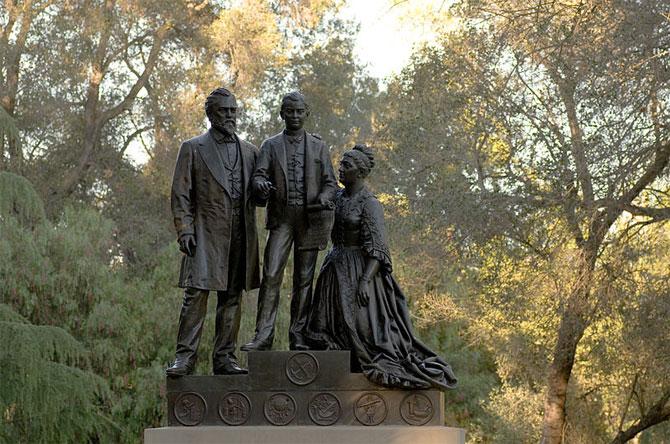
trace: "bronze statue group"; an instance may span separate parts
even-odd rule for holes
[[[370,148],[359,144],[343,154],[338,170],[339,188],[326,144],[317,136],[306,132],[303,127],[309,113],[308,105],[301,93],[293,92],[282,97],[280,114],[286,128],[262,143],[260,150],[239,138],[235,131],[237,103],[233,93],[220,87],[207,96],[205,110],[212,127],[207,132],[183,143],[178,154],[171,191],[171,204],[180,249],[183,254],[179,279],[184,295],[179,321],[175,362],[165,370],[169,378],[191,374],[194,369],[210,291],[217,291],[213,367],[214,375],[248,373],[238,364],[235,353],[240,322],[242,292],[259,288],[255,336],[250,342],[240,347],[241,351],[264,351],[272,348],[283,273],[292,249],[294,266],[290,308],[289,346],[291,350],[351,350],[354,371],[363,372],[373,383],[398,388],[452,388],[457,382],[448,364],[413,336],[406,299],[392,275],[392,264],[386,240],[382,205],[364,184],[374,165],[374,154]],[[268,231],[261,279],[256,228],[256,210],[258,206],[266,207],[266,227]],[[326,247],[329,234],[332,242],[312,292],[318,252]]]

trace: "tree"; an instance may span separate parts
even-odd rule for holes
[[[24,158],[17,129],[14,120],[20,83],[21,65],[31,28],[35,19],[44,13],[53,1],[10,1],[4,2],[4,7],[0,12],[0,19],[3,23],[0,35],[0,89],[0,138],[1,164],[6,164],[15,171],[20,172],[23,166]]]
[[[173,283],[178,273],[177,250],[164,248],[154,253],[155,259],[151,271],[137,275],[123,259],[113,236],[115,226],[95,209],[65,209],[61,218],[54,223],[46,219],[43,206],[35,190],[27,180],[11,173],[1,172],[0,180],[3,192],[0,198],[0,278],[4,284],[0,292],[0,305],[7,316],[8,325],[0,321],[0,335],[5,343],[17,345],[6,348],[0,357],[3,375],[9,375],[0,383],[6,434],[12,442],[78,442],[92,440],[135,443],[145,427],[160,425],[163,418],[162,404],[165,400],[163,369],[173,351],[173,326],[178,315],[179,291]],[[66,413],[53,413],[70,401],[75,406]]]
[[[14,121],[23,142],[20,148],[13,135],[5,130],[2,159],[10,169],[30,176],[46,197],[50,215],[70,199],[91,201],[105,196],[112,172],[121,165],[130,145],[144,144],[150,157],[154,155],[152,140],[161,147],[169,133],[179,141],[185,132],[190,136],[203,125],[202,102],[209,91],[224,82],[241,96],[255,92],[266,68],[281,65],[290,45],[288,31],[311,28],[336,3],[329,0],[316,2],[248,0],[233,6],[189,1],[166,4],[147,1],[129,3],[112,0],[59,4],[43,1],[8,2],[2,16],[0,73],[3,84],[2,106],[12,120],[2,114],[2,127],[10,130]]]
[[[0,304],[0,336],[7,345],[0,353],[0,368],[5,376],[0,388],[0,408],[3,426],[0,432],[0,438],[4,442],[31,442],[38,443],[88,441],[92,439],[109,439],[114,425],[110,420],[104,404],[109,398],[108,386],[104,380],[91,372],[87,360],[88,353],[82,345],[61,328],[48,326],[37,326],[30,323],[5,304]],[[63,410],[62,405],[69,405]]]
[[[257,145],[281,128],[279,109],[282,96],[291,91],[297,90],[304,94],[311,108],[307,126],[308,131],[320,135],[331,148],[331,156],[335,158],[347,147],[359,142],[370,140],[372,136],[372,123],[379,92],[377,81],[369,76],[354,53],[354,40],[350,30],[356,27],[351,23],[325,17],[323,22],[318,24],[312,34],[298,35],[300,39],[286,63],[278,67],[272,67],[265,72],[264,79],[255,100],[250,103],[242,120],[242,126]]]
[[[670,220],[668,181],[670,139],[667,126],[670,79],[664,51],[670,38],[670,22],[663,15],[663,2],[612,1],[608,2],[463,2],[456,10],[464,27],[443,38],[439,45],[425,48],[389,89],[391,97],[380,136],[390,149],[385,154],[398,191],[408,198],[413,211],[429,216],[433,227],[452,227],[456,237],[468,252],[488,244],[482,264],[492,273],[489,287],[484,273],[485,296],[478,308],[511,307],[498,312],[513,326],[522,326],[518,312],[544,320],[543,329],[527,330],[518,339],[533,342],[533,335],[542,334],[537,345],[523,345],[536,356],[541,367],[527,370],[530,393],[539,390],[532,375],[545,374],[542,442],[560,443],[580,420],[577,415],[571,424],[566,419],[566,408],[575,398],[571,396],[573,369],[583,358],[584,342],[598,321],[609,315],[606,308],[612,300],[602,297],[613,282],[608,267],[616,265],[622,273],[624,262],[614,264],[608,261],[613,245],[650,241],[641,227]],[[645,402],[659,408],[639,411],[636,433],[668,418],[664,414],[668,399],[663,391],[653,391]],[[522,377],[522,372],[509,371],[502,379]],[[551,365],[542,367],[544,352]],[[515,292],[528,298],[511,299]],[[620,226],[629,217],[632,226]],[[626,425],[636,421],[626,416]],[[505,298],[486,302],[497,295]]]
[[[105,380],[93,372],[86,347],[63,328],[49,325],[35,325],[19,314],[9,303],[24,307],[30,304],[20,303],[35,299],[35,286],[17,288],[16,281],[21,278],[18,269],[9,270],[15,266],[33,265],[39,267],[45,264],[36,255],[34,235],[44,230],[46,221],[43,207],[34,189],[28,181],[11,173],[1,172],[0,187],[3,191],[0,201],[0,227],[4,237],[0,240],[1,276],[7,287],[2,291],[0,299],[0,339],[5,345],[0,353],[0,369],[4,375],[0,390],[0,409],[3,425],[0,429],[0,439],[5,442],[69,442],[111,438],[114,427],[107,403],[110,398],[109,386]],[[69,407],[65,412],[62,408],[66,403]],[[42,279],[38,274],[35,281]]]

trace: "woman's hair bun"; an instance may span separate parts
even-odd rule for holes
[[[372,169],[373,168],[375,164],[374,157],[374,153],[371,147],[369,147],[363,144],[356,144],[353,148],[354,151],[357,151],[363,154],[364,154],[368,161],[366,165],[368,169]]]

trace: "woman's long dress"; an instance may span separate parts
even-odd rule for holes
[[[351,197],[342,190],[336,196],[335,222],[332,234],[333,247],[326,258],[317,281],[308,320],[306,337],[312,349],[323,350],[351,350],[360,368],[370,381],[380,385],[404,388],[453,388],[457,381],[450,366],[413,336],[405,297],[392,275],[392,265],[386,241],[382,205],[367,189],[363,189]],[[368,256],[380,261],[380,271],[374,276],[368,306],[359,306],[356,296],[358,282],[365,269]]]

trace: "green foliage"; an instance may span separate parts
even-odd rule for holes
[[[485,409],[492,419],[484,426],[489,428],[473,430],[474,441],[498,443],[502,444],[511,442],[529,444],[538,442],[541,434],[542,411],[539,407],[542,403],[542,395],[535,390],[527,386],[519,385],[509,386],[504,385],[490,393],[490,399],[486,404]]]
[[[668,270],[664,252],[650,248],[667,236],[669,134],[665,124],[669,117],[667,58],[658,58],[656,48],[667,45],[670,29],[659,2],[538,2],[494,1],[460,1],[451,12],[457,14],[461,25],[416,52],[410,64],[391,82],[379,113],[377,136],[383,146],[378,186],[394,209],[390,233],[403,250],[401,273],[405,273],[421,312],[465,321],[467,337],[492,355],[501,386],[480,400],[485,407],[472,435],[484,442],[555,442],[559,439],[579,443],[606,442],[644,418],[656,418],[649,426],[668,419],[649,408],[670,394],[662,375],[667,369],[657,338],[666,338],[664,323],[647,310],[664,312]],[[644,331],[653,350],[637,357],[625,344]],[[668,426],[663,424],[641,432],[639,439],[659,438]],[[566,408],[556,404],[567,384]],[[549,438],[550,424],[564,435]],[[642,315],[647,321],[644,328],[635,320]],[[555,410],[565,414],[568,422],[562,423]]]
[[[24,177],[5,171],[0,171],[0,200],[0,218],[14,217],[22,225],[34,228],[45,220],[45,211],[42,201],[31,183]]]
[[[43,443],[64,442],[83,442],[100,439],[109,439],[114,425],[111,421],[105,405],[111,398],[107,382],[92,372],[88,363],[88,352],[82,344],[61,328],[52,326],[33,325],[6,304],[0,304],[0,341],[5,345],[0,352],[0,373],[4,376],[0,388],[0,410],[1,414],[0,441],[7,442]]]
[[[2,356],[3,374],[13,375],[21,380],[2,380],[1,388],[5,409],[16,410],[7,434],[19,442],[77,442],[98,439],[120,442],[136,442],[144,426],[160,424],[165,391],[159,388],[164,382],[162,370],[173,352],[174,323],[165,321],[178,315],[179,292],[173,285],[177,261],[175,248],[157,254],[157,265],[147,281],[131,278],[114,242],[114,225],[94,210],[67,208],[57,223],[45,221],[33,229],[23,225],[11,215],[3,214],[0,226],[3,236],[0,240],[0,277],[5,284],[0,291],[0,305],[3,319],[2,330],[3,343],[22,343],[21,347],[7,348]],[[64,413],[54,413],[65,404],[73,406]]]
[[[467,342],[467,338],[463,333],[467,327],[462,321],[451,320],[424,325],[416,331],[418,338],[439,355],[444,357],[454,370],[458,379],[457,389],[445,393],[445,424],[452,427],[459,426],[467,429],[469,434],[475,427],[480,426],[484,416],[482,401],[498,383],[493,362],[490,354],[476,347],[470,347]]]

